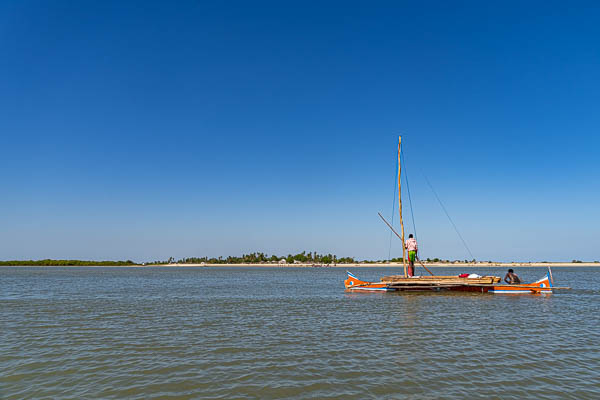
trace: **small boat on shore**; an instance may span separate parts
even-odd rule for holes
[[[490,276],[477,277],[441,276],[424,276],[404,277],[400,275],[383,277],[380,282],[371,282],[360,280],[352,273],[347,271],[348,277],[344,282],[347,291],[362,291],[366,292],[375,291],[431,291],[435,292],[446,291],[474,292],[483,293],[510,294],[546,294],[553,293],[553,290],[564,289],[569,289],[565,287],[555,287],[552,282],[552,276],[550,268],[545,276],[533,283],[523,284],[500,284],[500,277]]]

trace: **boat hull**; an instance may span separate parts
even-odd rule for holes
[[[548,272],[546,276],[542,278],[535,282],[527,284],[507,285],[497,285],[492,287],[489,291],[490,293],[499,294],[545,294],[552,293],[552,285],[550,273]]]
[[[388,287],[390,285],[386,283],[376,282],[368,282],[360,280],[354,275],[348,271],[348,279],[344,282],[347,290],[354,291],[359,291],[372,292],[374,291],[379,292],[396,291],[396,289]]]
[[[346,290],[351,291],[374,292],[407,291],[432,291],[436,292],[445,291],[473,292],[480,293],[505,294],[547,294],[552,293],[552,285],[550,272],[546,276],[533,283],[525,284],[517,284],[509,285],[480,283],[480,281],[475,281],[469,282],[468,278],[461,280],[449,280],[448,277],[441,277],[437,280],[430,277],[425,281],[421,281],[417,279],[405,279],[388,282],[373,282],[363,281],[359,279],[348,271],[348,278],[344,282]]]

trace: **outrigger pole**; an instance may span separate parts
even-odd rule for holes
[[[403,255],[402,260],[403,258],[404,278],[408,277],[407,273],[406,264],[406,254],[404,234],[404,230],[402,214],[401,188],[401,136],[399,136],[398,149],[398,189],[399,211],[399,216],[400,220],[402,237],[401,236],[402,243]]]

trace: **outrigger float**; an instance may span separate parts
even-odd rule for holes
[[[351,291],[379,292],[384,291],[453,291],[487,293],[539,294],[550,293],[559,289],[570,289],[566,287],[555,287],[550,267],[546,276],[532,283],[524,284],[500,284],[500,277],[492,276],[481,276],[474,274],[466,276],[436,276],[419,260],[420,265],[432,276],[408,276],[406,265],[406,254],[402,213],[401,186],[401,137],[399,137],[398,148],[398,191],[399,217],[401,228],[401,235],[396,232],[390,223],[380,214],[381,218],[397,237],[402,241],[404,275],[383,276],[380,282],[370,282],[361,280],[347,270],[348,277],[344,282],[346,290]]]

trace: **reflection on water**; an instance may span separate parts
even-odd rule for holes
[[[600,270],[589,268],[554,268],[557,284],[574,287],[571,291],[550,296],[459,293],[348,293],[343,290],[344,268],[150,268],[146,269],[108,268],[0,268],[0,398],[12,399],[31,398],[247,398],[451,398],[480,397],[503,398],[600,398],[600,361],[598,317]],[[357,268],[352,271],[369,281],[394,272],[389,269]],[[545,274],[541,268],[519,268],[518,274],[529,282]],[[502,275],[503,270],[482,269],[478,273]],[[457,269],[439,270],[439,274],[457,274]]]

